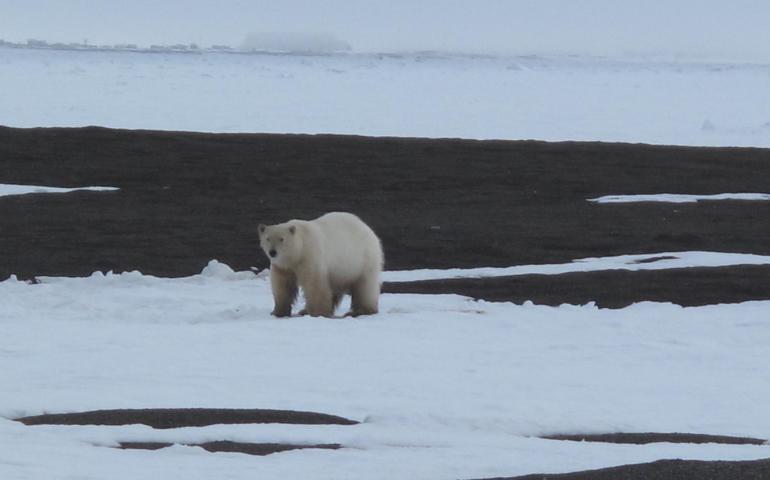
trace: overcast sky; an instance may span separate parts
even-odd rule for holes
[[[770,61],[770,0],[465,0],[346,0],[223,0],[217,1],[183,0],[0,0],[0,39],[23,42],[32,37],[49,41],[78,42],[85,40],[93,44],[135,43],[141,45],[183,43],[240,45],[249,33],[270,32],[329,33],[347,42],[357,51],[443,50],[476,53],[542,54],[547,53],[613,55],[632,53],[701,56]]]

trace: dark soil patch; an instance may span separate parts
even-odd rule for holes
[[[679,257],[673,256],[653,256],[655,257],[650,257],[634,261],[631,263],[638,264],[644,264],[653,263],[664,260],[674,260],[678,258]]]
[[[770,479],[770,458],[756,461],[703,461],[681,460],[664,460],[648,463],[622,466],[564,474],[536,474],[514,477],[499,477],[487,480],[654,480],[765,480]]]
[[[200,447],[210,452],[223,452],[240,453],[261,456],[287,451],[301,449],[320,449],[335,450],[343,447],[338,444],[325,444],[303,445],[268,443],[249,443],[226,441],[216,441],[197,444],[183,444],[186,446],[191,446]],[[157,450],[175,445],[173,443],[155,442],[121,442],[119,448],[126,449]]]
[[[736,266],[730,267],[673,269],[641,271],[613,270],[570,273],[555,275],[526,275],[501,277],[445,279],[410,282],[385,282],[382,291],[390,293],[421,293],[425,294],[452,293],[490,301],[503,301],[521,303],[530,300],[536,304],[557,305],[565,303],[581,305],[593,301],[600,307],[621,308],[640,301],[670,302],[684,306],[694,306],[718,303],[734,303],[752,300],[770,299],[770,266]]]
[[[651,433],[619,433],[597,434],[562,434],[545,436],[540,438],[556,440],[579,441],[642,445],[643,444],[664,442],[673,443],[686,443],[699,444],[710,443],[744,445],[762,445],[768,442],[765,440],[756,438],[715,435],[682,433]]]
[[[192,408],[188,409],[131,409],[101,410],[84,412],[40,415],[15,419],[27,425],[115,425],[142,424],[161,429],[185,427],[197,427],[218,424],[253,424],[272,423],[318,425],[353,425],[359,422],[336,416],[319,413],[284,410],[244,409],[219,409]]]
[[[137,270],[159,276],[184,276],[198,273],[212,257],[240,270],[268,265],[257,247],[257,225],[295,218],[313,218],[329,210],[355,211],[382,236],[388,269],[469,267],[565,262],[584,257],[697,249],[770,254],[770,202],[727,201],[686,204],[596,204],[586,199],[609,194],[770,192],[770,149],[702,148],[596,143],[385,138],[321,135],[215,134],[117,130],[91,127],[74,129],[0,129],[0,182],[71,187],[95,185],[120,187],[121,191],[29,195],[0,198],[0,279],[14,273],[25,279],[38,275],[88,275],[96,270]]]

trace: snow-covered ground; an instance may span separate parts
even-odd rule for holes
[[[568,471],[669,458],[712,459],[753,459],[770,457],[770,445],[750,446],[653,444],[644,446],[551,441],[532,437],[543,434],[585,432],[685,432],[770,437],[768,359],[770,301],[686,308],[669,304],[643,303],[618,310],[599,309],[592,305],[555,307],[479,302],[455,295],[384,295],[379,315],[354,319],[272,318],[269,282],[264,273],[236,272],[214,261],[199,275],[174,280],[136,273],[96,274],[86,278],[42,278],[34,285],[12,279],[0,282],[0,386],[0,478],[171,478],[446,479]],[[160,431],[145,427],[42,426],[28,427],[7,418],[43,413],[141,407],[234,407],[309,410],[339,415],[364,422],[356,426],[228,425]],[[213,454],[189,446],[153,451],[122,451],[107,447],[129,440],[188,442],[231,440],[252,442],[339,443],[349,447],[338,451],[303,450],[258,457],[236,454]],[[595,260],[610,265],[618,260]]]
[[[597,140],[692,145],[770,146],[770,65],[761,63],[675,61],[651,58],[551,57],[490,57],[428,54],[248,55],[221,53],[191,54],[62,51],[0,48],[0,117],[1,125],[21,127],[98,125],[107,127],[224,132],[326,133],[374,135],[559,140]]]

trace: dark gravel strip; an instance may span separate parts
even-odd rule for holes
[[[529,300],[534,303],[555,306],[565,303],[581,305],[593,301],[600,307],[621,308],[640,301],[670,302],[684,306],[696,306],[719,303],[736,303],[753,300],[770,299],[770,266],[732,266],[728,267],[674,269],[641,271],[610,270],[594,272],[568,273],[556,275],[527,275],[500,277],[449,279],[408,282],[385,282],[382,291],[389,293],[420,293],[427,294],[450,293],[462,295],[481,300],[521,303]]]
[[[142,424],[161,429],[204,426],[216,424],[256,424],[269,423],[323,425],[353,425],[359,422],[336,416],[320,413],[283,410],[247,409],[219,409],[194,408],[190,409],[129,409],[101,410],[84,412],[40,415],[15,419],[27,425],[115,425]]]
[[[120,187],[120,191],[25,195],[0,198],[0,280],[16,273],[23,280],[42,275],[85,276],[96,270],[139,271],[157,276],[185,276],[198,273],[212,257],[240,270],[268,265],[259,250],[256,225],[296,218],[314,218],[327,211],[346,210],[359,214],[382,237],[387,269],[474,267],[566,262],[578,258],[623,254],[699,250],[770,254],[770,201],[719,201],[678,204],[655,203],[597,204],[586,199],[611,194],[770,192],[770,149],[680,147],[600,143],[385,138],[321,135],[214,134],[81,128],[21,129],[0,127],[0,182],[68,187],[95,185]]]
[[[250,443],[226,441],[215,441],[198,444],[182,444],[186,446],[191,446],[200,447],[210,452],[223,452],[242,453],[252,455],[262,456],[287,451],[301,449],[322,449],[335,450],[343,447],[338,444],[324,444],[304,445],[269,443]],[[170,447],[174,443],[154,442],[121,442],[119,448],[124,449],[132,449],[155,450]]]
[[[499,477],[485,480],[766,480],[770,479],[770,459],[763,459],[754,461],[704,461],[682,460],[662,460],[649,463],[626,465],[602,469],[560,474],[535,474],[513,477]]]
[[[639,445],[643,444],[663,442],[672,443],[687,443],[698,444],[711,443],[741,445],[762,445],[767,443],[767,440],[757,438],[685,433],[648,433],[619,433],[597,434],[560,434],[544,436],[540,438],[555,440],[579,441],[613,443],[624,444],[634,444]]]

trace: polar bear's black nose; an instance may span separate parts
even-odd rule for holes
[[[276,250],[272,249],[268,252],[270,257],[273,258],[275,257],[277,253]]]

